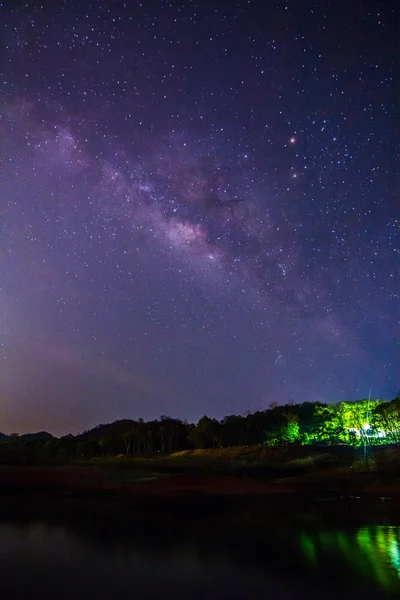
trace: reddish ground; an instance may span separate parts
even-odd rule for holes
[[[0,470],[0,488],[3,492],[8,490],[15,491],[21,490],[40,492],[51,491],[61,493],[77,494],[126,491],[139,495],[175,496],[187,493],[208,493],[218,495],[229,495],[287,493],[300,492],[301,486],[288,483],[266,482],[258,482],[247,478],[231,477],[222,474],[192,473],[164,474],[151,479],[151,475],[143,474],[143,479],[139,473],[137,480],[110,468],[102,469],[95,468],[63,467],[19,467]]]
[[[151,474],[143,474],[106,467],[52,466],[54,467],[21,467],[0,469],[0,493],[33,492],[51,493],[59,495],[96,495],[101,494],[125,497],[173,497],[198,494],[209,494],[217,496],[261,496],[296,494],[347,493],[389,494],[396,495],[400,492],[399,485],[393,482],[383,483],[372,473],[353,473],[346,487],[340,474],[330,471],[272,481],[259,481],[244,477],[229,476],[217,473],[189,472],[174,474],[162,474],[150,480]]]

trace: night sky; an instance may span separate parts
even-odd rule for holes
[[[267,408],[271,402],[334,401],[373,397],[393,398],[400,386],[398,337],[399,303],[399,210],[395,155],[398,148],[396,127],[398,30],[394,1],[195,2],[105,1],[11,2],[1,3],[0,68],[0,242],[1,252],[0,275],[0,432],[47,430],[58,435],[122,418],[154,418],[164,414],[194,421],[204,414],[217,417]]]

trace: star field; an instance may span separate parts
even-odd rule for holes
[[[271,402],[349,400],[367,396],[393,397],[398,389],[399,209],[396,175],[396,16],[394,3],[367,1],[362,4],[279,2],[118,2],[2,3],[1,10],[0,86],[1,106],[0,145],[1,261],[0,265],[1,431],[46,429],[57,434],[76,431],[119,418],[151,418],[164,414],[195,420],[204,414],[216,416],[263,409]]]

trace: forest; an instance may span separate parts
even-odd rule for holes
[[[21,435],[15,433],[10,435],[0,434],[0,463],[6,464],[68,461],[125,455],[131,457],[167,454],[187,449],[226,448],[236,446],[268,446],[272,447],[304,445],[326,445],[371,446],[400,443],[400,393],[392,400],[367,399],[329,404],[305,402],[300,404],[270,405],[268,409],[242,415],[231,415],[219,420],[204,415],[195,425],[166,415],[150,421],[125,419],[108,424],[103,424],[77,435],[68,435],[57,438],[46,432]]]

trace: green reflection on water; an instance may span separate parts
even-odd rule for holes
[[[304,533],[301,534],[300,542],[303,553],[308,562],[313,565],[317,565],[317,554],[314,542],[310,536]]]
[[[348,572],[355,572],[362,576],[363,581],[370,583],[383,590],[388,591],[399,590],[400,566],[400,527],[394,526],[371,526],[361,528],[356,531],[329,531],[301,534],[299,540],[300,548],[305,560],[314,567],[318,567],[329,557],[334,560],[340,559],[341,564],[348,565]]]

